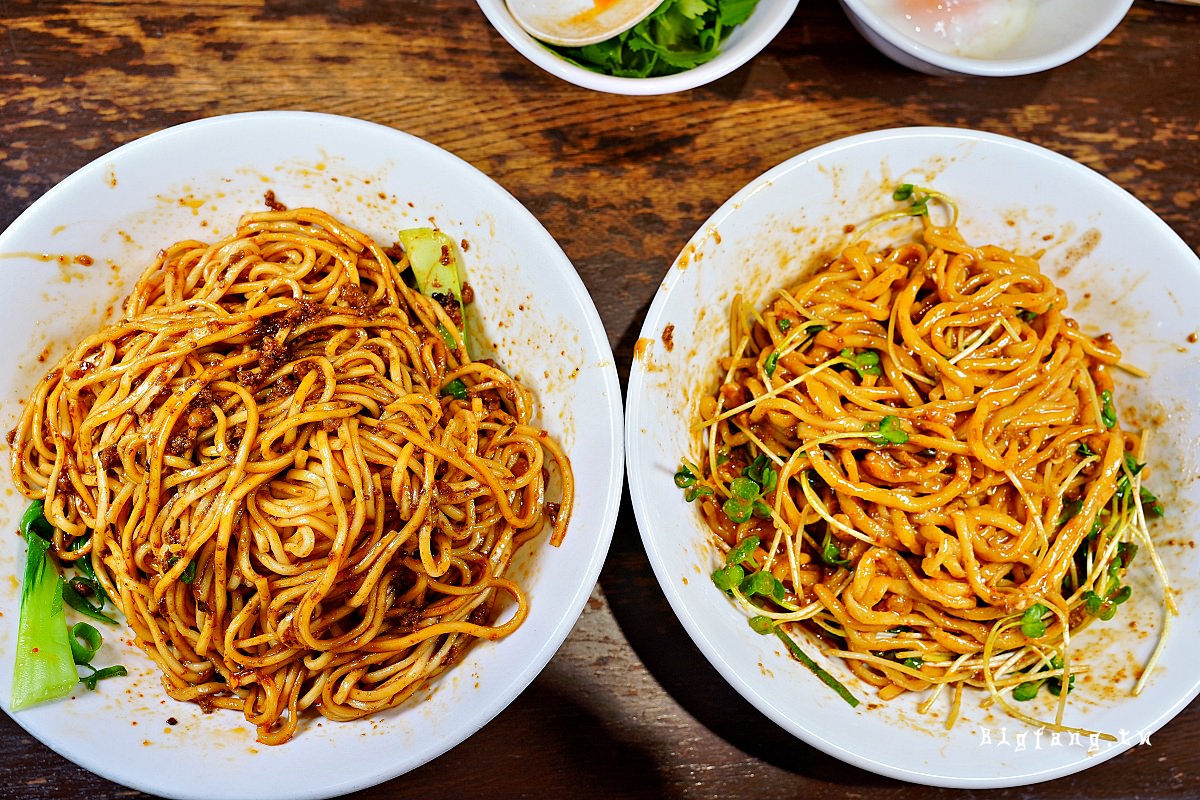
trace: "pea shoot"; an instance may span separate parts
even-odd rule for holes
[[[1013,699],[1022,702],[1030,701],[1036,697],[1044,684],[1050,693],[1056,697],[1060,696],[1063,690],[1061,677],[1053,676],[1045,679],[1024,682],[1014,687],[1012,694]],[[1055,655],[1049,663],[1051,670],[1058,671],[1063,669],[1064,662],[1061,656]],[[1067,690],[1068,694],[1073,690],[1076,676],[1072,674],[1068,680]]]
[[[460,378],[456,378],[444,384],[441,393],[444,397],[448,395],[458,400],[467,400],[469,397],[467,386]]]
[[[1101,413],[1101,420],[1106,427],[1110,429],[1116,426],[1117,422],[1117,416],[1113,402],[1112,392],[1109,390],[1105,390],[1100,393]]]
[[[880,364],[880,355],[875,351],[869,349],[857,354],[850,348],[843,348],[839,354],[858,374],[861,379],[867,376],[882,376],[882,368]]]
[[[780,355],[778,351],[772,351],[764,361],[764,370],[767,376],[769,377],[773,376],[777,368]]]
[[[841,557],[840,550],[828,530],[821,544],[821,557],[823,562],[831,566],[840,567],[847,567],[851,564],[849,560]]]
[[[673,477],[676,487],[684,490],[684,500],[690,504],[700,497],[706,497],[714,494],[713,488],[700,482],[698,477],[687,464],[683,464]]]
[[[729,519],[738,525],[747,522],[753,517],[766,519],[771,517],[771,508],[763,501],[763,495],[773,492],[777,486],[778,474],[765,455],[761,454],[743,470],[742,475],[732,481],[729,486],[730,496],[722,505],[722,509]]]
[[[1039,603],[1032,606],[1023,613],[1020,625],[1022,633],[1027,637],[1036,639],[1045,636],[1047,629],[1045,617],[1050,611],[1045,605]]]
[[[870,424],[864,426],[864,431],[869,434],[866,438],[873,444],[881,446],[894,445],[901,445],[908,442],[910,436],[899,425],[899,421],[895,416],[889,415],[881,420],[877,427]]]
[[[1137,553],[1137,545],[1123,541],[1118,545],[1116,554],[1109,565],[1102,586],[1098,581],[1099,593],[1094,589],[1083,594],[1084,606],[1088,613],[1103,621],[1111,620],[1115,615],[1119,606],[1126,602],[1132,595],[1132,586],[1121,584],[1122,571],[1128,567]]]

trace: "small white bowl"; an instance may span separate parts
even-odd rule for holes
[[[857,30],[882,53],[898,63],[921,72],[934,75],[969,75],[997,77],[1031,74],[1055,68],[1084,54],[1106,37],[1123,20],[1134,0],[1038,0],[1026,31],[1016,43],[1001,52],[986,58],[947,54],[922,44],[890,24],[864,0],[840,0],[842,7]]]
[[[800,0],[762,0],[747,21],[732,31],[715,58],[690,70],[673,75],[647,78],[618,77],[597,73],[566,61],[522,29],[509,12],[505,0],[477,0],[479,7],[493,26],[518,52],[550,74],[581,87],[614,94],[633,95],[657,95],[689,90],[721,78],[750,60],[770,43],[791,17]]]

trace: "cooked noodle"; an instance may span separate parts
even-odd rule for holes
[[[333,721],[359,718],[402,703],[479,639],[498,639],[514,631],[528,615],[527,597],[504,573],[516,551],[552,522],[551,545],[562,542],[571,512],[573,484],[568,458],[546,432],[533,425],[530,393],[494,363],[468,357],[455,313],[403,283],[404,258],[315,209],[248,214],[230,237],[211,245],[188,240],[168,247],[137,281],[120,320],[83,340],[36,387],[12,436],[12,471],[18,489],[29,498],[43,498],[59,559],[90,558],[100,582],[122,610],[139,646],[157,662],[170,697],[243,712],[265,744],[284,743],[295,734],[301,712],[314,708]],[[548,482],[553,471],[561,480],[561,501],[550,501]]]
[[[1066,296],[1040,270],[1037,260],[993,246],[972,247],[951,223],[936,226],[926,210],[934,194],[918,194],[913,208],[877,221],[919,215],[923,227],[917,240],[877,250],[860,237],[809,278],[780,293],[760,314],[734,300],[730,354],[721,359],[722,385],[701,402],[702,457],[675,476],[729,555],[713,579],[754,613],[756,630],[804,628],[885,700],[909,691],[930,690],[924,709],[941,694],[956,716],[964,685],[983,687],[1009,714],[1042,725],[1013,704],[1045,684],[1059,697],[1053,726],[1062,731],[1063,706],[1074,674],[1086,668],[1071,659],[1071,636],[1097,618],[1108,619],[1131,593],[1122,583],[1137,544],[1154,554],[1144,516],[1162,509],[1141,485],[1144,439],[1122,428],[1113,405],[1111,372],[1122,356],[1109,336],[1086,336],[1066,313]],[[1170,612],[1176,609],[1155,556]]]

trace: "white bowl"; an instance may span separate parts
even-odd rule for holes
[[[550,74],[581,87],[614,94],[633,95],[655,95],[683,91],[701,86],[724,76],[746,63],[770,43],[792,16],[799,0],[761,0],[748,20],[731,32],[715,58],[690,70],[672,75],[648,78],[617,77],[593,72],[564,60],[520,27],[508,10],[505,0],[477,0],[479,7],[493,26],[518,52]]]
[[[456,240],[469,242],[463,260],[476,296],[470,322],[494,348],[496,358],[531,388],[538,404],[538,421],[568,450],[577,478],[576,510],[561,548],[546,547],[544,533],[533,553],[524,548],[509,569],[530,597],[530,614],[519,630],[498,642],[481,642],[403,708],[353,723],[303,722],[295,739],[277,748],[256,745],[254,729],[236,712],[203,713],[198,706],[166,699],[154,666],[120,632],[107,633],[98,663],[127,665],[131,677],[104,681],[96,691],[11,714],[20,725],[62,755],[101,776],[151,794],[173,798],[292,800],[332,797],[380,783],[440,755],[486,724],[529,684],[568,636],[595,584],[615,526],[622,482],[620,393],[614,361],[602,323],[579,276],[553,238],[515,198],[474,167],[427,142],[386,127],[341,117],[293,112],[265,112],[213,118],[162,131],[103,155],[50,190],[0,235],[0,329],[9,345],[0,352],[1,427],[10,429],[30,388],[71,343],[97,328],[159,248],[187,237],[209,242],[232,231],[242,212],[262,209],[267,188],[289,207],[315,205],[384,242],[394,241],[396,229],[434,222]],[[0,704],[8,711],[23,542],[11,533],[0,541],[0,607]],[[26,503],[11,490],[0,494],[0,529],[12,532]],[[77,264],[74,255],[88,255],[93,265]]]
[[[646,316],[626,392],[627,473],[634,510],[655,575],[683,626],[721,675],[752,704],[790,733],[827,753],[870,771],[913,782],[965,788],[1019,785],[1066,775],[1113,757],[1156,731],[1198,694],[1200,677],[1193,664],[1200,649],[1200,592],[1193,590],[1200,572],[1200,556],[1191,545],[1200,526],[1200,407],[1194,397],[1200,378],[1195,310],[1200,304],[1200,259],[1161,220],[1125,191],[1078,163],[1033,145],[996,135],[946,128],[915,128],[870,133],[827,144],[780,164],[740,190],[700,228],[668,272]],[[701,397],[718,384],[717,357],[728,349],[727,310],[736,291],[755,309],[805,274],[821,253],[835,252],[845,229],[896,207],[891,190],[905,181],[935,188],[957,199],[966,240],[1033,253],[1044,248],[1043,269],[1069,294],[1069,312],[1089,332],[1111,331],[1127,361],[1150,371],[1144,380],[1118,376],[1118,393],[1127,415],[1154,427],[1151,488],[1168,503],[1168,514],[1152,528],[1183,607],[1158,667],[1140,697],[1128,696],[1137,665],[1144,664],[1163,622],[1149,563],[1140,559],[1130,571],[1135,593],[1116,620],[1091,627],[1071,640],[1091,670],[1071,694],[1065,722],[1125,737],[1115,745],[1051,738],[979,703],[983,692],[966,691],[960,721],[947,732],[943,701],[928,716],[917,711],[917,694],[882,702],[840,662],[819,655],[819,645],[807,640],[807,651],[865,702],[853,709],[784,652],[778,639],[753,633],[745,616],[708,577],[720,561],[706,526],[672,481],[682,457],[697,458],[699,443],[690,429]]]
[[[1089,51],[1114,30],[1131,8],[1133,0],[1038,0],[1027,28],[1018,41],[1008,48],[988,58],[979,58],[943,53],[917,41],[891,25],[863,0],[839,0],[855,28],[882,53],[900,64],[924,73],[936,75],[1014,76],[1041,72],[1065,64]]]

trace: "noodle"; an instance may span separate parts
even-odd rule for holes
[[[724,380],[700,405],[702,452],[697,464],[685,460],[675,479],[689,502],[697,502],[725,557],[713,580],[750,611],[756,631],[806,630],[883,699],[930,689],[929,702],[948,688],[954,722],[964,686],[983,687],[1009,714],[1040,726],[1012,703],[1031,699],[1044,684],[1059,699],[1053,728],[1063,731],[1063,703],[1082,665],[1071,659],[1071,637],[1096,619],[1109,619],[1132,592],[1123,579],[1138,545],[1150,550],[1164,587],[1167,610],[1177,612],[1145,525],[1146,516],[1162,512],[1157,499],[1142,487],[1143,439],[1122,428],[1113,405],[1111,369],[1120,365],[1120,352],[1108,336],[1089,337],[1066,315],[1066,295],[1041,273],[1037,260],[993,246],[973,247],[958,234],[955,216],[944,226],[930,220],[928,204],[942,196],[908,187],[896,199],[913,201],[910,208],[872,222],[919,216],[922,227],[919,239],[876,250],[861,235],[807,280],[780,292],[764,310],[747,315],[737,297],[732,308],[730,353],[719,361]]]
[[[314,708],[333,721],[359,718],[401,704],[479,639],[497,640],[516,629],[528,615],[528,598],[504,573],[515,552],[551,522],[550,544],[561,543],[572,511],[573,479],[566,455],[546,433],[533,425],[530,393],[492,361],[471,361],[451,309],[404,284],[405,258],[318,210],[303,209],[247,214],[230,237],[209,246],[190,240],[171,245],[138,280],[118,321],[83,340],[37,385],[11,437],[13,478],[22,495],[43,500],[47,519],[55,526],[53,550],[61,560],[89,559],[100,583],[123,612],[139,646],[158,664],[170,697],[243,712],[265,744],[283,744],[296,733],[301,712]],[[561,478],[561,502],[548,500],[551,469]]]

